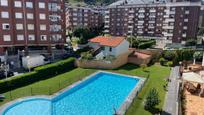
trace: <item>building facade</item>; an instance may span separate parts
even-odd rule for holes
[[[43,47],[44,49],[48,49],[52,46],[61,45],[63,45],[65,41],[65,11],[64,0],[0,0],[0,32],[1,30],[0,37],[0,52],[4,52],[6,50],[10,51],[25,50],[35,48],[39,48]]]
[[[169,2],[163,1],[153,1],[149,0],[145,1],[135,0],[125,0],[127,1],[114,3],[107,8],[105,15],[105,33],[117,36],[126,36],[130,35],[139,36],[144,36],[152,38],[164,40],[167,43],[184,43],[188,39],[196,38],[198,27],[200,7],[201,7],[201,2],[181,1],[182,2],[176,1]]]
[[[81,27],[94,28],[101,27],[103,24],[103,15],[101,9],[99,10],[97,10],[97,8],[80,7],[73,6],[67,6],[66,11],[66,27],[68,30],[72,30],[77,27]]]

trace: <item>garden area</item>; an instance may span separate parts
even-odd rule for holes
[[[128,42],[129,40],[130,46],[130,47],[140,49],[152,48],[155,44],[156,46],[156,40],[152,39],[148,39],[140,38],[133,36],[129,36],[130,37],[127,37]]]
[[[6,83],[7,88],[3,86],[4,90],[2,89],[1,88],[1,93],[6,96],[6,99],[0,102],[0,106],[10,101],[20,98],[28,96],[39,95],[51,95],[82,79],[87,76],[97,71],[96,69],[91,69],[73,68],[72,65],[73,59],[68,59],[61,62],[51,64],[37,68],[36,68],[34,72],[26,74],[27,75],[22,75],[16,78],[12,78],[6,81],[0,81],[0,85],[5,85]],[[127,113],[127,115],[136,115],[140,114],[147,115],[161,111],[164,101],[166,90],[165,92],[164,86],[166,83],[165,78],[169,76],[170,71],[169,67],[166,67],[158,65],[153,65],[149,67],[139,67],[134,65],[128,64],[124,66],[114,70],[108,70],[108,71],[125,74],[138,76],[143,77],[147,77],[149,74],[149,78],[141,92],[134,100],[134,101],[129,109]],[[148,92],[153,88],[155,88],[158,92],[159,105],[155,106],[156,107],[152,109],[150,109],[154,111],[148,111],[144,109],[144,103],[148,94]],[[62,67],[64,68],[66,66],[67,68],[61,71]],[[50,77],[45,77],[45,76],[49,76]]]
[[[197,63],[201,63],[203,55],[203,52],[201,51],[199,51],[191,49],[183,49],[181,50],[166,50],[162,52],[161,57],[159,60],[160,64],[164,66],[171,66],[178,65],[180,61],[181,62],[187,62],[189,61],[194,63],[194,65],[197,61]]]

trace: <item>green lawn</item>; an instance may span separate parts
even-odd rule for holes
[[[75,69],[70,71],[66,73],[39,82],[14,90],[13,91],[4,93],[5,96],[6,94],[7,99],[1,102],[0,101],[0,105],[1,105],[7,102],[11,99],[15,99],[21,97],[33,95],[49,95],[54,93],[81,79],[97,71],[96,69],[87,69],[77,68]],[[165,80],[164,79],[169,75],[170,69],[167,67],[163,67],[158,65],[154,65],[146,69],[150,71],[150,77],[143,89],[139,95],[135,100],[132,105],[129,109],[127,113],[129,115],[150,115],[151,113],[143,109],[143,105],[144,99],[149,90],[150,89],[154,87],[158,89],[161,100],[161,104],[157,107],[161,108],[163,104],[165,95],[165,90],[164,92],[163,85],[165,84]],[[141,76],[147,76],[147,73],[143,72],[143,70],[142,69],[137,67],[138,66],[131,65],[127,65],[122,67],[116,70],[111,70],[111,71],[119,73]]]

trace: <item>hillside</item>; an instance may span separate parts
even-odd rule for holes
[[[82,5],[82,6],[87,4],[90,5],[107,5],[112,3],[118,0],[66,0],[67,2],[73,5]]]

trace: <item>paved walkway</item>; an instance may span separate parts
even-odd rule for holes
[[[179,80],[178,82],[179,74],[179,67],[177,66],[175,67],[173,67],[171,71],[170,75],[169,79],[170,77],[171,82],[169,82],[168,87],[167,91],[168,89],[168,91],[165,98],[165,102],[163,108],[163,113],[161,114],[166,115],[178,115],[178,98]]]

